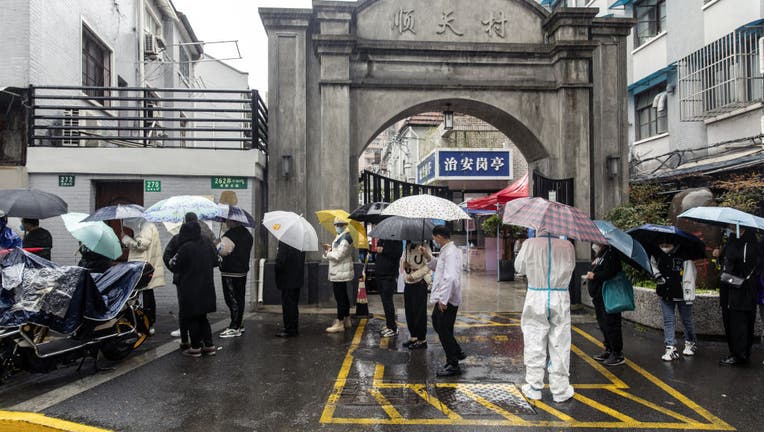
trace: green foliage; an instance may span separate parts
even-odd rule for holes
[[[481,227],[484,236],[487,237],[493,238],[497,236],[497,229],[503,224],[502,218],[497,214],[492,215],[482,222]]]

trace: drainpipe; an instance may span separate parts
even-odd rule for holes
[[[265,258],[259,259],[258,271],[257,294],[257,300],[258,304],[263,304],[263,294],[264,278],[264,274]]]

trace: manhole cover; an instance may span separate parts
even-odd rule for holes
[[[479,384],[460,383],[456,386],[444,387],[435,387],[435,394],[438,400],[452,410],[466,416],[480,416],[488,413],[497,414],[495,410],[482,403],[485,401],[509,413],[516,414],[536,415],[536,411],[526,400],[515,385],[511,383]]]

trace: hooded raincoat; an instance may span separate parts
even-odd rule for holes
[[[568,241],[545,236],[531,239],[524,242],[515,262],[515,270],[526,275],[528,282],[528,287],[521,319],[521,325],[524,341],[524,363],[526,367],[526,380],[531,392],[540,397],[540,393],[544,386],[544,368],[548,368],[550,389],[555,401],[563,402],[573,396],[574,391],[569,382],[570,348],[571,340],[570,299],[568,288],[575,265],[575,253],[573,245]]]
[[[145,221],[135,221],[132,227],[137,234],[134,239],[126,234],[121,239],[123,244],[129,249],[129,261],[142,261],[150,263],[154,269],[153,278],[146,289],[152,289],[165,286],[163,255],[163,251],[158,230],[153,223]]]

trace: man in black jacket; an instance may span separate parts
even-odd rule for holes
[[[52,238],[50,232],[39,226],[39,219],[29,219],[25,218],[21,221],[24,229],[23,246],[25,248],[41,248],[41,251],[33,253],[47,260],[51,260]]]
[[[378,289],[385,313],[386,325],[381,331],[382,337],[392,337],[398,334],[395,308],[393,300],[393,296],[397,288],[397,279],[399,272],[400,260],[403,250],[401,241],[393,240],[379,240],[377,246],[377,250],[375,270],[375,274]]]
[[[250,267],[251,252],[253,245],[253,238],[248,229],[238,222],[227,219],[226,224],[228,229],[224,235],[219,246],[220,254],[223,258],[220,268],[222,277],[222,285],[225,302],[230,311],[231,319],[230,326],[218,335],[222,338],[240,337],[244,330],[242,322],[246,300],[246,280]]]
[[[298,335],[298,322],[299,312],[298,307],[300,291],[303,285],[305,256],[305,252],[299,250],[282,242],[279,241],[275,267],[275,272],[276,286],[281,292],[284,329],[275,335],[279,337],[292,337]]]

